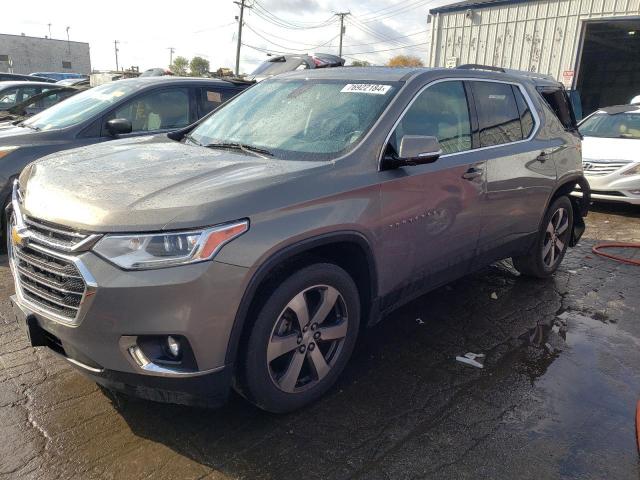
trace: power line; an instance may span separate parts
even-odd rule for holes
[[[321,44],[313,46],[310,48],[302,48],[304,49],[290,47],[283,45],[272,40],[266,37],[259,33],[247,23],[245,23],[245,27],[250,30],[259,37],[268,42],[278,47],[286,49],[290,51],[297,52],[307,52],[305,51],[313,50],[331,43],[335,39],[340,35],[337,35],[326,41]]]
[[[264,35],[288,42],[293,40],[291,37],[285,37],[279,36],[270,32],[267,32],[252,25],[252,29],[254,33],[258,32]],[[317,48],[318,42],[311,43],[307,43],[296,41],[296,44],[308,48]],[[249,27],[248,26],[245,21],[245,26]],[[332,40],[338,37],[336,36]],[[318,46],[323,46],[323,44]],[[273,43],[275,42],[270,42]]]
[[[386,40],[379,40],[381,41],[366,43],[356,44],[346,45],[346,47],[363,46],[373,45],[381,43],[388,43],[388,41]],[[409,37],[417,35],[428,32],[429,30],[427,30],[429,29],[423,30],[409,34],[397,37],[394,37],[393,40],[395,40]]]
[[[335,17],[333,15],[327,19],[321,22],[300,22],[296,23],[282,18],[273,14],[258,1],[254,0],[253,6],[254,8],[254,13],[261,18],[266,21],[282,28],[297,30],[304,30],[320,28],[324,28],[330,25],[336,21]]]
[[[361,23],[354,17],[350,17],[352,18],[347,19],[348,23],[364,33],[379,39],[385,42],[399,45],[401,42],[394,40],[390,36],[377,31],[371,27],[367,25]]]
[[[362,20],[363,23],[369,23],[386,19],[426,5],[429,3],[433,3],[433,0],[416,0],[404,5],[395,5],[400,8],[398,8],[376,16],[364,18]]]
[[[377,16],[382,16],[386,15],[390,11],[407,6],[407,2],[398,2],[398,3],[376,10],[364,13],[362,16],[364,21],[372,18],[374,18]],[[413,0],[413,2],[409,2],[409,4],[419,2],[424,0]]]
[[[427,45],[430,43],[428,42],[422,42],[424,43],[420,43],[411,45],[405,45],[391,48],[375,50],[370,51],[358,52],[350,52],[347,54],[351,55],[355,55],[368,54],[384,52],[402,49],[406,48],[407,49],[414,49],[420,46]]]
[[[242,43],[243,46],[250,48],[254,50],[269,54],[275,53],[278,54],[286,54],[291,52],[285,51],[275,50],[258,47],[246,43]]]
[[[215,30],[236,24],[236,21],[232,21],[234,22],[227,23],[220,25],[209,27],[191,32],[193,34],[197,34],[208,31]]]

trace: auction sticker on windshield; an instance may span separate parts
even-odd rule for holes
[[[374,94],[383,95],[387,93],[391,87],[390,85],[376,84],[348,84],[340,91],[346,93],[367,93]]]

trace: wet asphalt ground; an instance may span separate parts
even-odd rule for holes
[[[5,256],[0,265],[0,478],[41,479],[142,478],[389,479],[638,478],[640,473],[635,435],[635,407],[640,395],[640,267],[617,263],[591,254],[591,246],[599,240],[640,241],[640,208],[599,207],[588,216],[588,230],[579,247],[570,251],[556,277],[541,282],[519,277],[507,263],[493,266],[422,297],[392,315],[366,334],[341,380],[326,397],[305,410],[285,416],[266,414],[234,396],[228,406],[214,411],[151,403],[107,395],[66,363],[45,350],[31,348],[12,321],[8,297],[13,290]],[[466,352],[485,353],[486,361],[482,370],[455,362],[455,357]]]

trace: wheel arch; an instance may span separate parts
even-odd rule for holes
[[[260,264],[249,281],[237,310],[226,353],[225,364],[230,365],[235,363],[250,327],[252,314],[258,310],[263,302],[263,296],[281,280],[293,271],[313,263],[326,262],[335,264],[343,268],[352,276],[359,290],[362,320],[368,319],[377,314],[375,307],[378,289],[377,270],[372,248],[367,238],[358,231],[340,231],[308,238],[287,246],[272,254]],[[361,325],[367,325],[368,321],[362,321]]]
[[[591,196],[589,183],[583,175],[574,175],[569,177],[563,178],[549,198],[545,209],[545,213],[556,198],[563,196],[567,196],[571,202],[573,209],[574,219],[571,238],[569,246],[573,247],[577,244],[585,230],[584,217],[588,214]],[[579,186],[582,193],[582,197],[577,197],[569,194],[575,190],[576,185]]]

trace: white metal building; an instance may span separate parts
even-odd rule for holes
[[[453,67],[463,64],[482,64],[549,74],[579,93],[585,115],[599,107],[629,102],[632,97],[640,94],[640,0],[469,0],[439,7],[430,11],[431,37],[430,66]]]
[[[13,73],[28,74],[35,72],[71,72],[89,75],[91,69],[89,43],[18,35],[0,34],[0,71]]]

